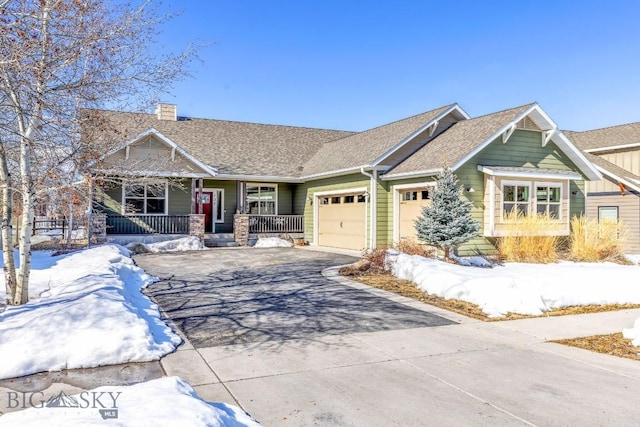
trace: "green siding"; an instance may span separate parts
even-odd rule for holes
[[[97,191],[98,202],[102,211],[108,215],[121,215],[122,211],[122,186],[114,184],[108,187],[103,189],[103,191]]]
[[[313,198],[313,194],[317,192],[334,191],[342,190],[351,188],[364,187],[370,192],[370,179],[361,174],[354,174],[350,175],[321,179],[305,183],[298,186],[293,193],[293,211],[297,213],[303,212],[304,217],[305,239],[313,244],[313,221],[314,207],[306,198]],[[367,226],[366,235],[369,240],[369,235],[370,219],[367,217]],[[369,216],[369,210],[367,210],[367,216]]]
[[[168,195],[168,215],[187,215],[191,213],[191,180],[184,180],[180,182],[181,186],[169,184]]]
[[[537,132],[517,129],[504,145],[501,138],[497,139],[455,171],[461,186],[474,188],[474,192],[463,192],[462,196],[472,203],[472,217],[481,224],[479,235],[484,234],[484,210],[489,208],[484,204],[484,174],[477,169],[478,165],[514,167],[532,167],[559,170],[568,170],[580,173],[579,169],[567,158],[553,142],[549,142],[546,146],[542,147],[541,133]],[[495,239],[487,238],[480,236],[459,247],[458,251],[459,255],[490,254],[495,253]],[[576,195],[570,194],[570,210],[572,216],[584,212],[584,181],[571,181],[570,192],[578,191]],[[391,207],[386,209],[388,218],[388,242],[392,243],[392,227],[393,195],[389,190],[387,202]],[[389,186],[404,184],[419,183],[432,178],[429,177],[417,178],[391,181]]]
[[[483,234],[484,214],[484,174],[477,170],[477,165],[517,167],[533,167],[547,169],[579,172],[579,170],[559,148],[551,141],[543,148],[542,143],[542,137],[540,132],[517,129],[504,145],[501,137],[491,143],[456,171],[460,184],[466,187],[473,187],[476,192],[462,194],[473,203],[472,215],[481,225],[480,234]],[[495,239],[478,237],[460,247],[458,252],[462,255],[470,255],[478,253],[495,253]],[[584,181],[571,181],[571,192],[578,191],[577,195],[570,195],[570,210],[572,215],[584,212]]]

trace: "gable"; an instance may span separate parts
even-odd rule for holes
[[[543,134],[541,132],[521,129],[516,129],[505,144],[499,136],[472,158],[469,163],[488,166],[521,167],[580,172],[580,170],[558,146],[552,140],[543,146],[542,141]]]
[[[101,163],[101,167],[108,170],[115,170],[125,174],[146,174],[153,173],[162,176],[170,176],[174,175],[185,176],[211,176],[208,172],[188,158],[177,149],[169,145],[158,136],[151,133],[129,143],[104,158]]]

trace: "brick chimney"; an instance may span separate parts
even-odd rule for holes
[[[156,113],[158,120],[162,120],[177,121],[177,105],[173,104],[166,104],[162,103],[157,105],[156,109]]]

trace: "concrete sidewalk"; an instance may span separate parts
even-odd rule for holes
[[[640,316],[640,309],[603,313],[497,322],[482,322],[342,278],[332,267],[323,272],[325,276],[339,282],[448,319],[458,323],[453,325],[326,336],[285,341],[229,345],[196,349],[187,342],[176,352],[162,359],[162,366],[168,375],[179,375],[190,383],[201,397],[207,400],[229,402],[241,407],[265,425],[361,425],[365,426],[410,425],[619,425],[636,424],[640,415],[640,408],[631,397],[640,394],[640,363],[546,342],[551,339],[619,332]]]

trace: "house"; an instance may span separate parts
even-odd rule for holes
[[[586,215],[599,221],[606,220],[622,221],[627,231],[626,250],[632,253],[640,253],[640,122],[581,132],[565,132],[571,141],[582,150],[587,153],[587,157],[603,175],[602,181],[587,182]]]
[[[478,117],[472,118],[456,103],[362,132],[352,132],[178,117],[175,105],[161,104],[155,114],[98,111],[98,115],[119,130],[120,142],[94,169],[116,179],[96,190],[96,200],[107,217],[108,233],[188,233],[189,214],[204,213],[205,233],[230,233],[241,229],[242,221],[247,221],[249,233],[301,233],[309,244],[360,250],[416,237],[412,222],[429,199],[436,178],[443,166],[452,167],[465,190],[463,195],[473,203],[472,215],[482,224],[480,237],[459,248],[460,253],[486,253],[495,251],[495,238],[506,234],[504,213],[516,209],[526,214],[542,213],[556,220],[558,225],[546,232],[561,235],[568,235],[570,216],[585,212],[585,181],[602,179],[600,171],[563,133],[539,105],[534,103]]]

